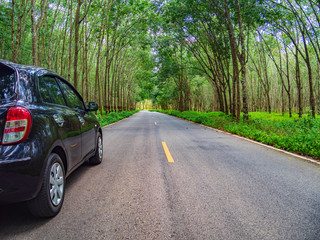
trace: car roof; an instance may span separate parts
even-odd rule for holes
[[[46,69],[39,67],[28,65],[23,65],[14,63],[6,60],[0,59],[0,62],[4,64],[17,70],[23,70],[35,72],[42,70],[46,70]]]
[[[61,77],[60,75],[55,72],[52,71],[42,67],[39,67],[31,65],[24,65],[11,62],[6,60],[0,59],[0,63],[1,63],[10,67],[17,71],[23,70],[28,72],[32,75],[36,73],[41,71],[43,75],[44,74],[48,74],[57,76]]]

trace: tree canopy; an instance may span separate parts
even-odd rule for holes
[[[0,0],[0,46],[1,58],[24,64],[36,65],[52,69],[63,76],[74,85],[87,101],[95,101],[99,103],[100,109],[108,112],[135,109],[137,102],[152,100],[154,108],[205,111],[222,111],[240,120],[241,112],[246,120],[250,111],[286,112],[303,114],[308,113],[314,117],[320,110],[320,4],[318,0],[295,0],[273,1],[250,0],[82,0]]]

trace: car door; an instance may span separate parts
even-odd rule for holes
[[[67,106],[67,104],[60,88],[54,76],[48,76],[46,75],[39,78],[39,87],[40,97],[43,103],[46,104],[45,113],[48,117],[48,118],[52,118],[58,132],[59,137],[62,141],[67,153],[68,159],[68,168],[71,169],[80,161],[82,156],[81,147],[81,127],[80,122],[77,116],[77,112],[73,109]]]
[[[94,153],[96,142],[96,128],[95,123],[93,119],[92,113],[87,111],[84,103],[81,97],[77,91],[69,84],[61,79],[59,79],[59,83],[62,89],[68,104],[72,108],[77,112],[77,116],[80,122],[81,127],[82,145],[81,143],[82,153],[82,158],[85,158],[93,153]]]

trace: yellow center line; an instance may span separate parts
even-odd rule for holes
[[[155,125],[157,125],[157,122],[154,122]]]
[[[174,163],[174,161],[167,146],[166,142],[162,142],[162,145],[165,152],[166,156],[168,160],[168,162],[173,163]]]

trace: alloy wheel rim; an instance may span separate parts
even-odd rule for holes
[[[102,140],[100,136],[98,139],[98,149],[99,159],[102,159],[103,151],[103,149]]]
[[[50,171],[50,197],[51,201],[54,206],[58,206],[61,202],[63,198],[64,190],[64,175],[62,167],[59,163],[58,164],[57,162],[53,164]]]

